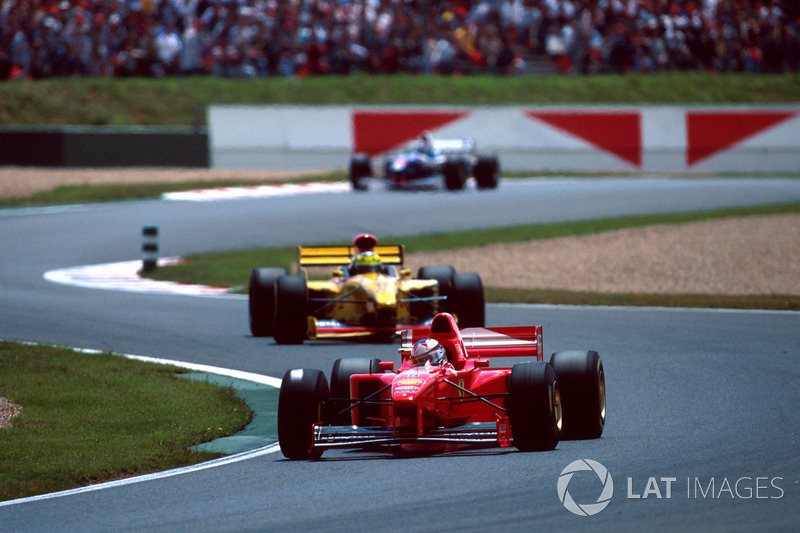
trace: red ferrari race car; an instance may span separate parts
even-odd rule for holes
[[[561,439],[588,439],[601,437],[605,421],[605,382],[602,362],[596,351],[567,351],[554,353],[548,362],[543,361],[542,326],[532,326],[459,329],[452,315],[443,312],[435,316],[429,329],[403,330],[400,352],[402,360],[400,370],[394,370],[394,363],[365,358],[348,358],[335,361],[329,383],[323,372],[315,369],[289,369],[283,377],[278,405],[278,432],[281,451],[288,459],[316,459],[328,448],[377,448],[391,452],[447,452],[471,446],[514,446],[521,451],[553,450]],[[490,368],[489,357],[527,357],[535,360],[517,363],[510,368]]]

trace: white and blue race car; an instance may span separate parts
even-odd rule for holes
[[[497,187],[500,179],[500,165],[496,156],[479,155],[473,139],[434,139],[426,131],[412,147],[389,155],[385,158],[383,166],[383,184],[390,189],[418,189],[439,188],[443,185],[448,190],[455,191],[463,189],[469,177],[474,177],[478,189],[493,189]],[[359,191],[367,190],[372,182],[381,180],[374,175],[371,158],[367,155],[357,154],[351,158],[349,169],[349,180],[354,190]]]

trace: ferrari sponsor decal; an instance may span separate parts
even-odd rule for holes
[[[457,353],[457,357],[460,358],[461,358],[464,354],[463,348],[461,343],[456,343],[455,346],[455,350]]]
[[[405,143],[415,139],[426,130],[435,130],[450,123],[468,117],[470,111],[408,111],[396,110],[374,111],[362,111],[354,110],[352,114],[353,148],[354,152],[367,154],[373,156],[398,147]]]
[[[527,111],[525,116],[542,121],[568,134],[579,138],[602,150],[609,152],[637,167],[641,166],[642,160],[642,140],[641,113],[637,111],[633,112],[609,111],[596,112],[580,111],[576,112],[566,111],[559,112],[551,111]]]
[[[418,393],[425,381],[419,378],[402,378],[395,381],[392,388],[395,397],[400,396],[404,398]]]
[[[796,116],[796,112],[766,112],[745,111],[723,112],[708,112],[688,111],[686,118],[687,140],[687,166],[691,166],[717,153],[728,149],[784,121]]]
[[[419,386],[423,384],[425,380],[418,378],[404,378],[397,381],[397,385],[415,385]]]

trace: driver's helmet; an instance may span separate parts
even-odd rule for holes
[[[363,274],[377,272],[380,268],[382,264],[380,256],[377,253],[370,251],[360,253],[354,258],[352,270],[355,274]]]
[[[432,151],[433,147],[433,139],[431,133],[426,131],[421,134],[418,141],[418,149],[422,151],[428,152]]]
[[[439,366],[447,363],[447,356],[445,348],[436,340],[428,338],[416,342],[413,346],[411,353],[412,366],[424,365],[427,361],[432,365]]]

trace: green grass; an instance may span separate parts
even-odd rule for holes
[[[800,203],[782,204],[681,213],[618,217],[548,224],[536,224],[451,233],[437,233],[392,237],[392,241],[404,244],[408,253],[438,250],[452,250],[498,243],[508,243],[593,234],[608,231],[660,224],[675,224],[730,217],[800,213]],[[725,297],[702,295],[610,294],[554,290],[504,289],[487,287],[487,301],[595,305],[626,305],[784,309],[800,310],[800,297],[782,295],[758,297],[741,296]],[[147,275],[152,278],[198,284],[229,287],[235,292],[245,293],[252,268],[267,266],[285,267],[290,271],[296,259],[296,246],[223,252],[189,256],[180,264],[162,267]],[[324,243],[297,243],[311,245]]]
[[[210,77],[155,79],[54,78],[34,81],[22,80],[0,84],[0,125],[20,125],[203,126],[206,120],[205,111],[209,104],[234,104],[391,105],[404,104],[429,105],[646,104],[763,104],[800,102],[800,75],[674,73],[645,75],[605,75],[583,76],[533,75],[507,77],[483,76],[444,77],[440,76],[380,75],[326,76],[300,79],[274,78],[239,80]]]
[[[305,183],[313,181],[343,181],[348,178],[344,172],[328,172],[328,173],[312,175],[278,181],[262,179],[236,180],[218,180],[150,183],[115,185],[92,185],[88,184],[72,185],[64,185],[23,197],[0,198],[0,208],[59,205],[159,198],[163,193],[222,187],[273,185],[280,183]]]
[[[137,362],[109,354],[84,354],[67,349],[0,342],[0,396],[8,398],[21,406],[21,414],[13,420],[12,427],[0,430],[0,500],[13,499],[202,462],[220,455],[187,450],[190,446],[235,433],[247,425],[253,412],[231,389],[175,378],[182,370],[169,366]]]

